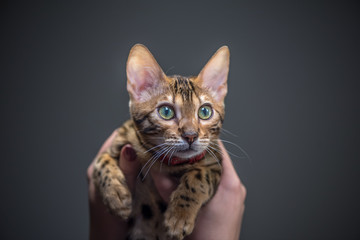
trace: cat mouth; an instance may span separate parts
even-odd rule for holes
[[[190,147],[186,149],[181,149],[176,152],[183,152],[181,153],[196,151]]]
[[[182,155],[182,156],[191,155],[198,153],[198,151],[194,149],[190,146],[188,148],[184,149],[180,149],[176,151],[175,156],[177,152],[178,153]]]
[[[188,149],[181,149],[177,150],[174,154],[174,156],[179,158],[184,159],[190,158],[200,153],[199,152],[198,150],[195,150],[191,148],[186,148]]]
[[[183,158],[175,157],[171,158],[167,157],[164,157],[162,161],[163,162],[167,163],[169,165],[175,166],[173,165],[188,164],[186,163],[192,164],[201,160],[205,157],[205,151],[204,151],[199,154],[197,154],[194,156],[190,158]]]

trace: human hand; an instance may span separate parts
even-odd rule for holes
[[[108,211],[95,187],[92,176],[93,174],[93,161],[87,170],[89,205],[90,228],[89,237],[90,240],[121,240],[126,239],[128,228],[127,222],[119,217],[113,215]],[[130,145],[125,145],[122,149],[120,155],[119,167],[123,172],[127,181],[129,188],[133,193],[134,190],[135,182],[140,164],[136,160],[136,154]],[[117,133],[116,130],[105,142],[99,151],[97,155],[103,152],[110,147]]]
[[[223,155],[223,172],[219,186],[217,191],[213,198],[200,210],[193,233],[185,239],[191,240],[202,239],[227,239],[231,240],[239,238],[242,219],[244,208],[244,203],[246,194],[246,190],[236,173],[230,158],[221,142],[220,144]],[[111,215],[106,209],[97,193],[91,177],[93,169],[91,164],[88,169],[89,195],[90,217],[90,239],[125,239],[128,230],[126,222],[119,218]],[[125,145],[122,150],[120,156],[119,166],[124,173],[128,184],[131,191],[134,191],[135,183],[140,167],[139,163],[136,160],[136,154],[130,145]],[[150,172],[160,195],[164,201],[168,202],[172,191],[175,190],[178,184],[178,180],[170,177],[154,169]],[[114,132],[104,144],[99,152],[100,153],[110,146],[115,134]]]
[[[221,179],[217,190],[214,196],[200,211],[196,221],[194,230],[191,235],[186,238],[188,240],[198,240],[202,239],[213,240],[221,239],[228,240],[235,240],[239,239],[243,215],[245,208],[246,189],[242,183],[236,172],[229,156],[223,144],[219,141],[220,148],[223,156],[222,166],[223,168]]]
[[[239,239],[243,215],[245,207],[246,189],[242,183],[235,170],[229,155],[221,141],[219,143],[223,158],[222,165],[223,169],[221,179],[217,190],[214,196],[200,211],[197,218],[193,232],[189,236],[184,239],[189,240],[200,240],[204,239],[211,240],[219,240],[217,239],[232,240]],[[173,179],[154,169],[151,173],[158,191],[163,199],[167,202],[169,201],[172,191],[176,189],[178,183],[177,179]]]

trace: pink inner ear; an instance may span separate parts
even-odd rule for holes
[[[130,51],[127,64],[127,73],[128,81],[127,88],[130,95],[133,99],[137,100],[141,100],[141,97],[145,95],[149,96],[151,93],[159,87],[165,76],[162,70],[148,49],[144,46],[140,44],[136,44]]]
[[[138,88],[140,92],[148,89],[151,88],[157,87],[159,82],[158,81],[160,77],[158,73],[157,75],[150,67],[144,67],[143,71],[142,69],[141,77],[140,75],[141,80],[139,80],[141,83]]]
[[[227,93],[227,79],[229,68],[229,52],[228,47],[224,46],[218,50],[208,62],[202,70],[199,75],[200,81],[203,88],[209,89],[212,94],[217,100],[222,101]]]
[[[213,94],[213,95],[217,100],[222,101],[225,96],[227,92],[227,76],[228,72],[227,69],[222,68],[220,69],[207,69],[203,72],[202,79],[203,83],[202,84],[203,87],[209,89]]]
[[[132,65],[130,64],[127,71],[128,81],[128,87],[127,87],[129,92],[135,99],[139,100],[141,96],[144,92],[149,91],[158,87],[160,82],[158,81],[162,78],[161,74],[158,69],[155,69],[155,70],[151,67],[142,66],[136,65]]]
[[[149,75],[146,71],[142,70],[135,71],[131,70],[129,75],[129,79],[132,85],[134,86],[135,94],[139,95],[144,90],[148,87],[152,86],[151,85],[148,81]]]
[[[207,87],[212,89],[216,91],[219,87],[224,85],[226,83],[227,73],[228,72],[223,69],[213,69],[206,71],[203,77],[204,84],[208,86]]]

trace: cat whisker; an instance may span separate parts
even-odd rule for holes
[[[148,168],[143,178],[143,181],[147,175],[152,167],[156,162],[163,154],[161,154],[155,158],[154,159]],[[167,154],[171,151],[172,147],[171,146],[169,147],[165,150],[164,158],[163,156],[162,162],[165,159]]]
[[[222,167],[219,160],[213,152],[208,148],[204,149],[211,155],[213,155],[211,156],[215,159],[217,163],[220,167],[222,170]]]
[[[251,161],[252,161],[252,160],[248,154],[247,154],[245,150],[238,145],[230,141],[221,139],[219,137],[219,140],[225,143],[228,143],[238,148],[246,157],[248,159]]]
[[[217,146],[215,147],[220,147],[219,145],[214,143],[210,142],[211,143],[207,146],[213,149],[214,150],[215,150],[222,155],[223,155],[223,151],[222,153],[221,149],[217,148],[214,147]],[[239,158],[243,158],[233,153],[228,150],[226,150],[229,155]],[[213,144],[213,146],[210,145]]]
[[[144,180],[148,172],[148,171],[156,161],[163,153],[167,151],[169,147],[165,147],[165,148],[153,155],[146,163],[142,168],[138,176],[140,176],[140,175],[147,166],[149,166],[148,169],[147,171],[146,169],[146,174],[143,176],[142,181]]]
[[[222,155],[223,155],[223,154],[221,150],[216,148],[213,146],[208,145],[207,147],[213,150]]]
[[[170,150],[171,151],[172,151],[169,158],[168,163],[168,165],[171,161],[171,159],[173,155],[176,151],[176,149],[174,145]],[[160,171],[161,173],[163,163],[164,161],[164,159],[162,159],[160,166]]]
[[[164,145],[167,145],[167,143],[164,143],[157,145],[151,148],[144,152],[145,153],[146,153],[154,149]]]
[[[154,158],[152,161],[152,162],[149,166],[146,172],[143,177],[142,181],[145,179],[149,172],[152,167],[158,159],[159,158]]]
[[[171,158],[173,154],[176,150],[175,146],[172,146],[169,151],[165,154],[162,160],[161,159],[160,171],[161,173],[163,163],[167,155],[167,154],[171,152],[168,162],[169,163],[171,162]]]
[[[174,148],[173,152],[172,152],[168,162],[168,166],[170,166],[171,160],[173,155],[177,150],[175,147]]]
[[[222,127],[221,130],[223,133],[229,134],[233,136],[234,137],[238,137],[238,136],[230,131],[225,129],[225,128]]]
[[[170,69],[169,67],[165,73],[167,75],[169,73],[167,72],[175,68],[175,66],[171,66]]]
[[[137,177],[139,178],[141,174],[148,164],[151,163],[152,159],[153,159],[159,156],[165,152],[169,147],[167,146],[163,147],[161,147],[161,149],[150,158],[144,165],[141,169]]]

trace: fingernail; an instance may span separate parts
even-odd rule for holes
[[[136,158],[136,154],[134,150],[130,147],[126,147],[125,151],[126,159],[129,161],[134,161]]]

